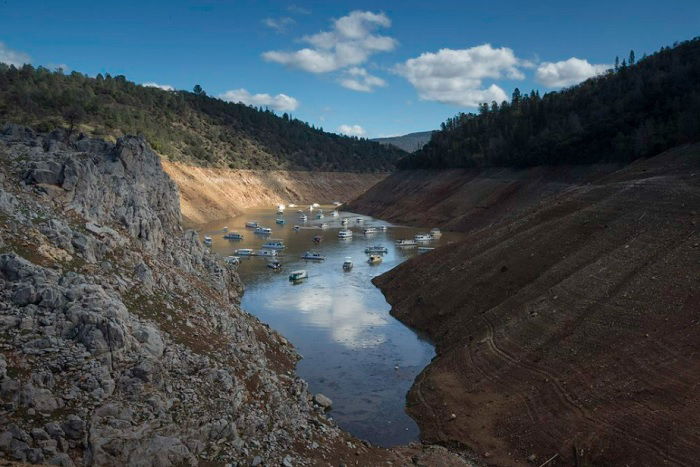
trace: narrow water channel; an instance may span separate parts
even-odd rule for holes
[[[390,307],[379,290],[371,284],[371,279],[419,253],[417,248],[400,248],[395,246],[395,239],[412,239],[415,234],[427,230],[396,226],[365,216],[342,212],[339,217],[331,217],[327,206],[322,208],[326,214],[323,219],[315,219],[317,211],[310,213],[307,205],[305,213],[310,220],[302,224],[296,208],[288,208],[282,217],[274,209],[252,210],[234,219],[196,226],[200,234],[212,237],[212,250],[224,256],[232,255],[237,248],[259,249],[267,239],[281,239],[287,247],[278,254],[283,269],[275,271],[267,267],[268,257],[242,257],[238,271],[246,287],[241,306],[287,337],[303,357],[297,368],[298,374],[307,381],[314,393],[323,393],[334,401],[331,415],[342,428],[361,438],[382,446],[402,444],[418,439],[418,426],[405,412],[405,396],[418,373],[429,363],[434,354],[433,346],[390,315]],[[385,246],[388,250],[380,264],[368,265],[365,248],[373,245]],[[269,237],[258,236],[244,225],[253,220],[273,230]],[[354,234],[351,240],[340,240],[337,236],[343,217],[348,217],[348,226]],[[288,281],[289,272],[300,269],[307,270],[308,278],[297,284]],[[306,261],[299,257],[307,250],[317,251],[327,258],[323,261]],[[425,245],[433,247],[456,240],[456,234],[444,233],[442,238]],[[242,240],[224,240],[224,228],[244,234]],[[369,235],[362,234],[365,227],[387,225],[387,231]],[[346,257],[351,257],[354,265],[351,271],[343,271],[342,264]],[[319,245],[313,242],[315,235],[323,237]],[[283,226],[275,223],[276,218],[285,218]],[[329,226],[324,231],[319,227],[322,222]],[[304,227],[294,231],[296,224]]]

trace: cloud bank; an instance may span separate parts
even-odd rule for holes
[[[383,13],[377,13],[356,10],[347,15],[333,21],[331,29],[313,35],[301,37],[301,41],[311,46],[294,51],[268,51],[261,54],[264,60],[281,64],[313,73],[325,73],[335,71],[347,67],[356,66],[366,62],[371,55],[380,52],[387,52],[393,50],[398,42],[392,37],[375,34],[376,29],[389,27],[391,23],[390,19]]]
[[[165,84],[161,84],[153,82],[149,82],[141,84],[146,87],[152,87],[161,89],[167,91],[174,91],[175,89],[173,86]]]
[[[344,77],[339,80],[340,84],[344,87],[352,90],[364,92],[371,92],[377,87],[382,87],[386,86],[386,82],[382,79],[376,76],[369,74],[364,68],[358,67],[353,67],[345,71]]]
[[[262,20],[262,23],[266,26],[274,30],[278,33],[283,33],[287,31],[290,26],[296,23],[294,19],[290,17],[285,17],[273,18],[269,17]]]
[[[507,99],[506,93],[496,84],[484,86],[483,81],[487,79],[524,79],[524,75],[519,68],[529,64],[517,58],[512,49],[504,47],[494,48],[489,43],[465,49],[454,49],[444,48],[435,53],[427,52],[396,66],[395,71],[409,81],[416,89],[421,99],[468,107],[475,107],[482,103],[494,101],[500,102]]]
[[[547,87],[554,88],[569,86],[577,84],[591,77],[604,73],[612,65],[600,64],[591,64],[586,60],[573,57],[565,61],[551,62],[544,62],[539,65],[536,71],[536,80]]]
[[[337,131],[342,134],[349,136],[355,136],[360,137],[365,135],[366,133],[365,129],[359,125],[351,125],[343,124],[338,127]]]
[[[21,52],[15,51],[6,46],[3,42],[0,42],[0,63],[4,63],[8,65],[14,65],[15,67],[19,67],[25,64],[31,63],[31,59],[29,55]]]
[[[222,100],[230,102],[243,103],[248,105],[268,107],[277,111],[285,112],[286,111],[293,111],[297,109],[299,105],[299,101],[292,97],[281,93],[274,96],[266,93],[254,94],[249,93],[246,89],[241,88],[234,90],[229,90],[219,96]]]

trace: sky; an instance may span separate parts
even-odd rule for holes
[[[124,74],[130,81],[172,89],[190,90],[199,83],[208,95],[285,112],[325,130],[372,138],[436,129],[442,121],[458,113],[474,111],[480,102],[509,100],[513,90],[549,92],[572,85],[609,68],[618,55],[622,61],[633,49],[638,57],[700,34],[700,1],[671,0],[667,1],[480,1],[264,1],[246,0],[156,1],[76,1],[0,0],[0,62],[58,67],[94,76],[99,73]]]

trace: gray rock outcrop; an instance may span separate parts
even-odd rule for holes
[[[194,465],[203,460],[231,465],[267,464],[310,464],[304,453],[320,439],[332,440],[342,436],[313,404],[305,382],[292,373],[298,355],[273,331],[239,308],[242,286],[233,267],[222,262],[201,245],[195,233],[181,228],[177,188],[161,169],[159,158],[140,137],[123,137],[114,144],[82,137],[67,138],[61,130],[47,135],[11,124],[0,131],[0,412],[0,457],[17,461],[63,465]]]

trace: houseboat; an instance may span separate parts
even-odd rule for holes
[[[243,235],[237,232],[229,232],[223,236],[224,239],[231,240],[241,240],[243,239]]]
[[[306,251],[305,253],[301,255],[301,259],[310,260],[318,260],[322,261],[326,259],[326,257],[317,252],[311,251]]]
[[[342,267],[344,271],[350,271],[353,267],[353,263],[350,257],[346,257],[343,263]]]
[[[351,230],[347,229],[343,229],[338,232],[338,238],[341,239],[345,239],[352,238],[353,234],[353,233]]]
[[[272,240],[269,240],[262,245],[262,248],[266,249],[279,250],[285,249],[286,247],[283,241],[281,240],[276,239]]]
[[[396,245],[400,247],[409,247],[416,246],[416,241],[412,239],[403,239],[399,240],[396,240]]]
[[[289,280],[293,282],[297,282],[307,278],[308,276],[306,270],[298,270],[290,273],[289,278]]]

